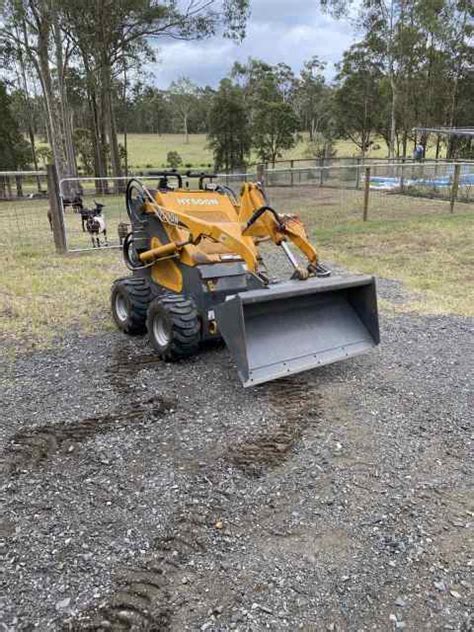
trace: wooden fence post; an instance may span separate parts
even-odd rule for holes
[[[261,163],[256,165],[256,178],[258,182],[264,183],[264,179],[265,165]]]
[[[454,165],[454,174],[452,186],[451,190],[450,209],[450,213],[454,213],[454,207],[457,196],[458,188],[459,187],[460,171],[461,166],[459,162]]]
[[[56,167],[54,164],[47,164],[48,186],[48,192],[51,221],[53,232],[54,241],[57,253],[62,254],[66,253],[66,238],[64,221],[62,203],[61,205],[58,177]]]
[[[290,160],[290,186],[294,187],[294,176],[293,172],[294,164],[294,160]]]
[[[369,201],[370,183],[370,179],[371,167],[365,167],[365,181],[364,196],[363,217],[363,221],[367,221],[368,215]]]
[[[17,198],[22,198],[23,196],[23,187],[22,176],[20,175],[16,175],[15,177],[17,194]]]
[[[400,177],[400,192],[403,193],[404,193],[404,172],[405,162],[405,158],[402,158],[401,172]]]
[[[356,183],[355,188],[358,189],[359,189],[360,185],[360,170],[361,160],[358,156],[356,159]]]

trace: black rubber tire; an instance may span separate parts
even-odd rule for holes
[[[146,319],[148,307],[152,299],[152,294],[147,280],[139,277],[132,276],[125,278],[116,280],[112,286],[111,297],[111,307],[114,320],[118,328],[124,332],[131,335],[142,334],[146,332]]]
[[[152,345],[162,359],[168,361],[174,361],[195,354],[199,349],[201,337],[200,331],[201,326],[194,300],[183,295],[164,291],[161,295],[155,298],[148,307],[147,320],[148,335]]]

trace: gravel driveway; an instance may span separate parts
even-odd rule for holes
[[[0,528],[5,560],[1,582],[0,629],[7,630],[315,630],[472,630],[472,541],[473,505],[470,443],[472,410],[472,321],[463,317],[382,316],[382,346],[372,354],[244,391],[225,348],[210,349],[191,360],[170,366],[156,360],[144,339],[112,333],[92,338],[70,337],[63,348],[1,364],[2,509]],[[379,294],[396,303],[403,291],[396,282],[380,282]]]

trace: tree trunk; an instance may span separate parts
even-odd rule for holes
[[[107,178],[107,164],[105,148],[105,135],[103,131],[103,123],[102,108],[98,97],[99,91],[97,85],[96,73],[92,71],[87,52],[81,48],[81,53],[86,75],[86,85],[89,115],[89,124],[88,126],[92,133],[92,139],[94,152],[93,156],[94,168],[94,176],[98,178]],[[97,195],[108,193],[108,184],[106,180],[96,180],[95,185]]]
[[[407,156],[407,149],[408,135],[406,130],[404,130],[403,135],[403,142],[402,140],[403,146],[403,157],[406,158]]]
[[[31,50],[28,39],[27,26],[26,22],[22,23],[23,39],[23,46],[39,77],[43,93],[46,116],[46,124],[47,134],[53,155],[53,158],[57,168],[58,178],[63,178],[67,176],[67,167],[64,152],[64,148],[61,141],[60,113],[58,111],[49,64],[49,40],[51,28],[50,16],[46,13],[37,15],[37,29],[38,33],[36,50]]]
[[[25,106],[27,111],[30,106],[30,99],[27,81],[25,64],[23,55],[20,52],[18,61],[20,66],[21,78],[24,95]],[[35,144],[35,138],[34,129],[30,118],[28,118],[27,126],[31,149],[34,168],[35,172],[39,170]],[[40,177],[36,176],[37,191],[41,192],[41,184]]]
[[[33,65],[40,81],[44,99],[43,100],[45,109],[46,131],[58,172],[58,178],[64,177],[66,170],[63,148],[61,144],[61,135],[58,126],[59,118],[57,114],[52,80],[49,65],[49,53],[48,46],[49,42],[50,24],[48,20],[43,16],[38,19],[38,34],[37,51],[31,50],[28,40],[27,27],[26,22],[22,22],[23,38],[23,43],[26,53]]]
[[[101,67],[102,84],[101,88],[102,94],[103,112],[105,128],[107,134],[108,140],[113,177],[118,178],[122,176],[120,158],[117,135],[112,96],[112,84],[110,67],[107,60],[103,58]],[[114,190],[118,194],[121,190],[119,181],[114,181]]]
[[[394,158],[395,148],[396,126],[396,117],[397,95],[397,90],[395,82],[392,71],[390,77],[390,81],[392,96],[391,104],[390,127],[390,135],[389,156],[390,160]]]
[[[71,120],[69,114],[69,109],[67,92],[65,78],[65,65],[63,57],[62,43],[60,30],[57,21],[57,15],[54,27],[54,37],[58,87],[59,91],[59,105],[58,110],[60,114],[60,123],[63,131],[62,138],[65,154],[67,172],[69,177],[77,177],[77,164],[74,147]],[[71,192],[74,196],[79,193],[77,183],[71,183]]]
[[[105,151],[104,145],[102,139],[100,120],[100,115],[95,90],[89,86],[89,105],[91,113],[94,151],[94,175],[99,178],[105,178],[107,175]],[[96,191],[97,195],[103,194],[108,192],[107,182],[100,180],[96,182]]]
[[[62,143],[62,136],[60,122],[60,116],[57,107],[49,65],[49,57],[47,41],[42,41],[39,37],[38,54],[38,72],[43,91],[45,105],[47,116],[48,135],[54,160],[58,174],[58,181],[68,176],[68,171]]]
[[[16,183],[17,197],[17,198],[21,198],[23,197],[22,176],[17,175],[15,178]]]
[[[185,144],[189,144],[188,124],[188,115],[186,112],[183,117],[184,126],[185,138]]]
[[[128,177],[128,120],[127,95],[127,79],[126,66],[124,63],[124,78],[123,101],[124,110],[123,131],[124,139],[125,169],[125,176]]]
[[[32,154],[33,163],[35,171],[39,170],[37,157],[35,143],[35,139],[33,127],[29,122],[28,130],[31,148]],[[41,184],[40,177],[36,175],[36,180],[37,188],[38,192],[41,192]]]
[[[457,97],[458,97],[459,80],[462,69],[462,54],[458,51],[455,70],[454,83],[452,90],[452,95],[450,107],[449,124],[450,127],[454,127],[456,122]],[[447,158],[454,158],[456,154],[456,148],[459,140],[454,136],[450,136],[448,141]],[[461,33],[465,32],[467,22],[468,14],[466,9],[463,14],[462,29]],[[456,53],[455,49],[452,53]]]
[[[396,125],[397,90],[394,74],[394,48],[393,44],[394,36],[394,0],[390,1],[389,31],[387,40],[388,44],[387,54],[388,58],[389,77],[392,97],[391,102],[390,126],[389,160],[394,158],[395,145]],[[403,16],[402,14],[401,20],[403,20]]]

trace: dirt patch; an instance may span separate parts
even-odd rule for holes
[[[282,420],[280,424],[268,431],[254,438],[246,440],[230,448],[225,459],[251,477],[260,477],[269,469],[279,466],[289,458],[306,427],[317,419],[318,414],[317,405],[318,395],[308,389],[307,383],[301,378],[283,378],[275,384],[267,386],[266,398],[270,407],[274,409]]]
[[[292,556],[303,557],[310,563],[325,563],[328,567],[342,565],[352,553],[354,548],[353,540],[346,530],[339,528],[317,532],[310,530],[305,531],[301,530],[276,538],[263,539],[261,546],[263,553],[277,557],[284,556]]]
[[[80,632],[92,630],[171,630],[173,618],[186,601],[187,584],[197,557],[204,555],[213,547],[214,539],[219,537],[224,526],[219,517],[223,510],[214,506],[210,508],[203,499],[193,502],[184,503],[172,518],[167,532],[154,539],[151,552],[141,558],[135,566],[117,568],[115,575],[115,586],[113,590],[99,606],[66,621],[63,629]]]
[[[118,393],[123,394],[131,394],[136,391],[136,378],[143,369],[153,368],[163,362],[156,354],[150,354],[148,350],[141,354],[132,354],[126,355],[118,348],[114,350],[112,363],[106,368],[105,373],[106,377]]]
[[[159,419],[169,410],[176,406],[176,401],[159,397],[153,397],[143,401],[139,401],[133,406],[116,413],[87,418],[75,423],[65,424],[47,424],[29,428],[21,429],[11,437],[4,451],[0,456],[0,471],[17,472],[37,466],[61,450],[72,451],[75,445],[88,440],[99,434],[104,434],[140,419]]]

